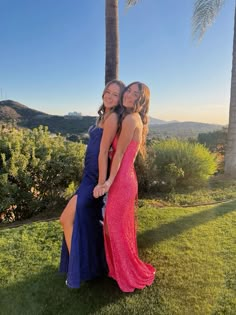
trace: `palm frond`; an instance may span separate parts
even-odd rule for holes
[[[193,37],[201,40],[208,27],[210,27],[213,23],[225,1],[226,0],[195,0],[194,7],[194,11],[192,19],[192,29]]]
[[[127,0],[126,3],[127,8],[131,7],[135,5],[136,5],[137,2],[139,2],[139,0]]]

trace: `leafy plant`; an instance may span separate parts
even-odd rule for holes
[[[167,191],[184,189],[189,188],[198,187],[205,184],[210,176],[216,172],[217,166],[216,160],[214,155],[210,153],[210,151],[202,145],[197,143],[191,143],[187,141],[183,141],[176,139],[169,139],[156,142],[151,146],[150,151],[152,151],[152,158],[149,162],[149,169],[151,169],[152,175],[152,186],[157,187],[161,190]]]
[[[51,134],[46,127],[41,126],[32,131],[13,128],[0,130],[0,197],[1,199],[0,212],[2,220],[8,218],[19,219],[29,217],[38,212],[54,207],[58,207],[61,203],[65,202],[64,197],[68,195],[69,188],[74,187],[79,184],[82,177],[84,156],[85,152],[85,145],[81,143],[76,143],[67,141],[60,135],[56,136]]]

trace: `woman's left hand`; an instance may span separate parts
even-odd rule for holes
[[[93,194],[94,198],[98,198],[106,193],[102,191],[105,189],[103,189],[103,185],[99,184],[96,186],[95,187],[93,191]]]
[[[110,184],[107,180],[103,185],[99,184],[94,188],[93,193],[94,198],[98,198],[105,194],[106,193],[107,193],[110,187]]]

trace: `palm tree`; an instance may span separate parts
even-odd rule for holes
[[[229,122],[227,140],[225,160],[224,174],[233,179],[236,179],[236,7],[235,5],[234,26],[233,51],[232,71],[231,78],[231,92],[230,99]],[[214,21],[217,15],[224,4],[225,0],[195,0],[193,18],[193,34],[201,39],[207,29]]]
[[[118,19],[118,0],[106,0],[105,8],[106,38],[106,50],[105,73],[105,84],[111,80],[113,79],[117,79],[118,77],[119,49],[119,42]]]
[[[118,0],[106,0],[105,7],[106,41],[106,50],[105,73],[105,84],[113,79],[118,79],[119,53],[119,41],[118,18]],[[127,7],[134,5],[139,1],[137,0],[127,0],[126,3]]]

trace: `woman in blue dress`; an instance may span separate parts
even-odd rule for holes
[[[85,164],[83,176],[80,186],[65,208],[60,218],[60,222],[63,228],[64,236],[62,246],[60,266],[60,272],[68,273],[66,283],[69,288],[79,288],[81,281],[89,280],[103,275],[107,273],[107,266],[105,258],[103,232],[103,228],[100,222],[102,219],[102,209],[104,204],[102,196],[96,200],[93,196],[93,190],[97,183],[102,184],[105,182],[106,178],[98,174],[98,165],[101,171],[100,174],[106,174],[108,169],[108,153],[112,142],[117,132],[119,121],[120,106],[119,104],[121,94],[125,86],[122,81],[112,80],[106,85],[102,95],[103,102],[98,111],[99,116],[96,124],[89,129],[89,133],[90,137],[85,156]]]

